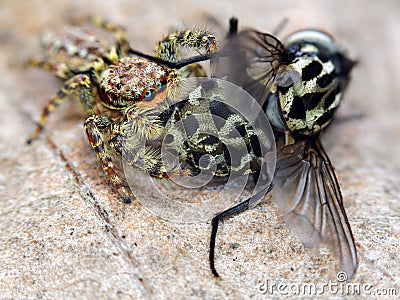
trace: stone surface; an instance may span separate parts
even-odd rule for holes
[[[358,247],[360,262],[357,274],[351,282],[362,289],[371,285],[371,289],[360,293],[364,297],[380,288],[395,288],[400,295],[400,226],[400,158],[400,86],[398,82],[400,66],[400,4],[398,0],[376,1],[245,1],[200,1],[190,5],[183,1],[135,1],[84,1],[15,1],[3,0],[0,16],[0,299],[106,298],[135,299],[156,298],[224,299],[278,297],[279,291],[262,293],[266,285],[289,284],[299,288],[303,283],[314,284],[320,289],[331,281],[336,283],[337,263],[325,249],[311,251],[303,248],[270,201],[265,201],[254,209],[225,221],[219,232],[217,247],[217,267],[223,279],[215,280],[209,271],[208,258],[209,222],[185,224],[166,221],[150,213],[139,202],[123,206],[107,181],[85,139],[82,129],[82,118],[73,104],[66,104],[51,116],[45,135],[29,147],[24,143],[47,100],[60,84],[52,75],[40,70],[21,68],[22,61],[39,52],[39,36],[42,31],[62,25],[72,16],[89,14],[102,16],[125,26],[134,48],[150,53],[155,42],[172,28],[205,27],[217,32],[224,30],[229,17],[238,15],[242,26],[252,26],[264,31],[273,31],[284,17],[290,21],[279,35],[283,37],[293,31],[305,28],[319,28],[329,32],[345,45],[359,62],[353,73],[353,78],[336,121],[323,136],[323,141],[335,166],[342,188],[346,209]],[[321,296],[342,296],[340,292],[326,291]],[[284,289],[280,291],[294,297],[292,290]],[[213,16],[220,24],[216,24],[208,15]]]

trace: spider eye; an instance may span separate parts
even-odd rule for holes
[[[122,88],[122,84],[120,83],[118,83],[117,86],[116,86],[118,90]]]
[[[142,99],[145,101],[150,101],[154,98],[156,94],[156,90],[152,88],[152,89],[147,90],[144,94]]]
[[[162,82],[160,82],[157,84],[157,88],[158,90],[162,88],[163,86]]]
[[[138,101],[142,99],[142,96],[139,94],[135,94],[134,97],[134,99]]]

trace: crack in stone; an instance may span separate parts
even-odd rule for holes
[[[105,224],[105,229],[114,245],[121,251],[125,260],[133,267],[134,271],[132,272],[133,280],[138,281],[138,287],[146,299],[150,299],[153,293],[153,289],[150,283],[139,270],[139,263],[134,257],[129,247],[120,236],[118,230],[113,225],[106,210],[99,203],[87,184],[83,180],[79,172],[75,169],[73,165],[60,149],[56,145],[52,138],[47,135],[45,140],[51,149],[60,159],[65,165],[66,170],[71,174],[80,191],[81,196],[91,205],[95,213]]]

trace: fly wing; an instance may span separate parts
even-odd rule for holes
[[[324,242],[332,252],[339,257],[342,270],[347,273],[348,279],[353,276],[357,267],[357,257],[355,245],[352,233],[343,205],[343,201],[339,185],[331,163],[319,140],[298,141],[289,146],[279,145],[277,156],[277,167],[274,182],[276,204],[287,222],[295,231],[305,245],[315,247]]]
[[[242,87],[251,93],[253,97],[263,105],[270,91],[270,87],[282,63],[283,56],[285,53],[284,45],[274,36],[266,33],[262,33],[254,30],[244,30],[230,37],[224,49],[232,53],[232,52],[237,54],[229,56],[228,63],[228,71],[224,70],[228,75],[219,73],[219,77],[225,77],[230,81]]]

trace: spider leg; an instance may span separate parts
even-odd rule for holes
[[[66,63],[57,62],[53,61],[50,57],[46,56],[39,56],[28,59],[24,64],[24,67],[30,66],[37,67],[50,72],[54,74],[59,78],[64,79],[64,80],[69,78],[71,73],[70,69]]]
[[[113,34],[115,42],[116,48],[117,60],[119,56],[120,57],[127,56],[129,51],[130,47],[126,34],[126,29],[122,26],[106,20],[100,17],[92,16],[84,16],[86,17],[75,18],[71,20],[71,24],[75,24],[90,23],[97,27],[102,29]],[[110,61],[115,61],[112,57]]]
[[[218,48],[217,43],[216,37],[212,34],[204,30],[182,30],[173,32],[172,32],[165,37],[160,41],[158,43],[155,49],[155,57],[164,60],[172,62],[176,62],[180,60],[180,54],[179,47],[190,48],[197,52],[205,51],[208,54],[216,52]],[[216,69],[217,58],[210,58],[211,68],[211,72],[213,75]],[[191,73],[196,74],[196,71],[188,71]],[[200,74],[205,74],[204,69]]]
[[[170,61],[175,61],[179,60],[179,47],[191,48],[196,51],[204,50],[208,53],[213,53],[217,51],[217,44],[216,37],[210,33],[206,31],[202,30],[184,30],[172,32],[165,37],[159,42],[155,49],[155,56],[162,59]]]
[[[133,113],[127,112],[128,119],[111,125],[111,133],[108,139],[111,148],[122,158],[124,162],[156,178],[171,178],[183,176],[188,176],[192,173],[187,169],[182,169],[175,163],[163,161],[160,149],[156,142],[156,146],[146,145],[144,141],[157,140],[162,134],[163,128],[156,118],[150,115],[146,115],[146,111],[142,112],[133,110]]]
[[[229,30],[227,36],[228,39],[236,35],[237,35],[238,31],[238,19],[235,17],[231,17],[229,21]]]
[[[130,203],[134,197],[124,186],[124,181],[117,173],[108,148],[103,137],[103,134],[107,133],[110,126],[110,122],[107,118],[100,116],[96,115],[92,115],[86,119],[84,126],[85,131],[88,139],[92,147],[95,151],[97,155],[102,167],[108,176],[111,182],[116,188],[123,200],[126,204]]]
[[[93,106],[94,100],[92,90],[92,83],[90,77],[87,75],[82,74],[78,74],[65,82],[63,85],[47,104],[44,108],[35,130],[31,133],[29,138],[26,142],[29,144],[38,137],[43,130],[49,115],[59,106],[67,100],[71,96],[74,98],[79,99],[85,109],[88,110]]]

